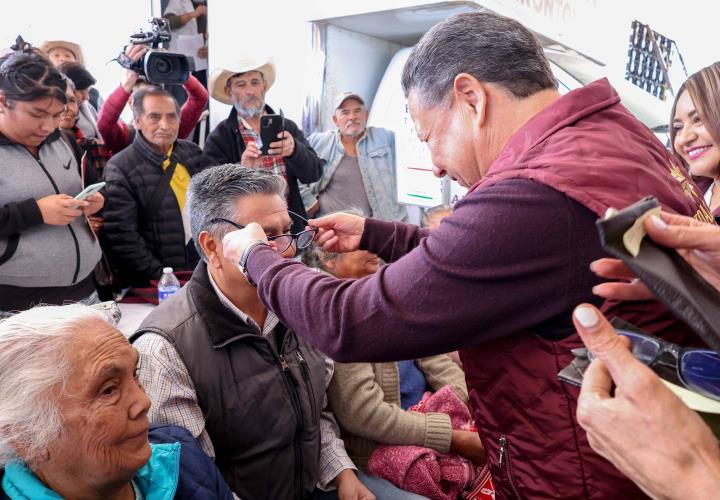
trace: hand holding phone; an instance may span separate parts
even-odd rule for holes
[[[260,150],[263,156],[268,155],[268,151],[271,143],[278,141],[278,135],[284,131],[284,117],[282,113],[278,115],[274,114],[264,115],[260,117],[260,139],[262,143]]]
[[[94,194],[100,191],[106,184],[106,182],[97,182],[99,183],[92,184],[83,189],[79,194],[74,197],[75,200],[81,201],[85,200]]]

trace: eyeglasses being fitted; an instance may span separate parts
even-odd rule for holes
[[[679,382],[688,388],[715,400],[720,400],[720,356],[712,350],[697,348],[685,348],[654,336],[618,329],[618,334],[630,338],[632,345],[632,355],[644,364],[652,368],[664,378],[675,383]],[[588,353],[589,359],[594,359],[593,353]]]
[[[295,234],[283,234],[275,236],[269,236],[267,240],[275,243],[277,253],[284,253],[295,242],[297,249],[304,249],[310,246],[318,232],[318,228],[310,226],[310,228]],[[224,218],[214,218],[209,222],[213,224],[220,223],[227,223],[239,229],[244,229],[244,226]],[[308,220],[294,212],[288,210],[288,213],[308,224]]]

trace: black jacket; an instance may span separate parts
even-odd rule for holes
[[[265,337],[245,323],[221,303],[210,282],[206,265],[200,261],[191,279],[182,289],[153,311],[129,340],[134,342],[146,333],[157,333],[171,343],[180,356],[192,380],[205,421],[205,426],[215,451],[215,462],[233,491],[245,500],[277,499],[305,499],[312,493],[319,478],[320,418],[324,403],[326,369],[324,355],[279,323],[271,336]]]
[[[149,279],[158,279],[162,274],[163,267],[169,266],[176,270],[192,270],[198,261],[198,256],[191,242],[186,246],[182,217],[174,191],[168,186],[154,214],[148,214],[146,208],[163,178],[162,163],[166,157],[152,148],[139,132],[131,145],[112,157],[104,169],[103,179],[107,183],[105,187],[106,199],[104,210],[103,245],[123,285],[147,286]],[[176,140],[173,150],[173,158],[186,167],[191,176],[199,171],[197,164],[201,155],[200,147],[190,141]]]
[[[322,174],[322,162],[309,144],[300,128],[292,121],[285,117],[285,128],[293,137],[295,141],[295,149],[292,155],[284,158],[287,172],[288,190],[288,209],[306,218],[306,213],[299,190],[298,181],[304,184],[311,183],[319,180]],[[219,123],[209,136],[205,144],[202,165],[207,166],[214,166],[229,163],[240,163],[241,157],[245,149],[245,144],[238,130],[238,119],[236,111],[233,107],[228,118]],[[305,225],[293,219],[293,232],[304,230]],[[267,113],[274,114],[273,110],[266,104],[265,109]]]

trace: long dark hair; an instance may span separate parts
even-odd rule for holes
[[[684,91],[688,92],[697,112],[700,116],[703,124],[716,144],[720,144],[720,62],[717,62],[694,73],[685,81],[676,94],[670,117],[670,146],[672,151],[678,159],[685,163],[675,149],[674,143],[677,133],[673,126],[678,99]]]
[[[0,91],[3,95],[8,106],[11,106],[13,101],[32,101],[46,97],[54,98],[65,104],[67,100],[65,94],[67,85],[64,77],[48,60],[31,49],[10,53],[0,58]]]

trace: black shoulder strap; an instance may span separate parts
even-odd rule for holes
[[[0,254],[0,265],[2,265],[12,258],[16,251],[19,244],[20,235],[19,233],[15,233],[9,236],[7,245],[5,250],[1,256]]]
[[[155,218],[161,203],[170,185],[171,180],[177,165],[177,161],[171,156],[171,161],[169,166],[164,172],[162,177],[153,194],[146,208],[146,212],[150,219]]]

